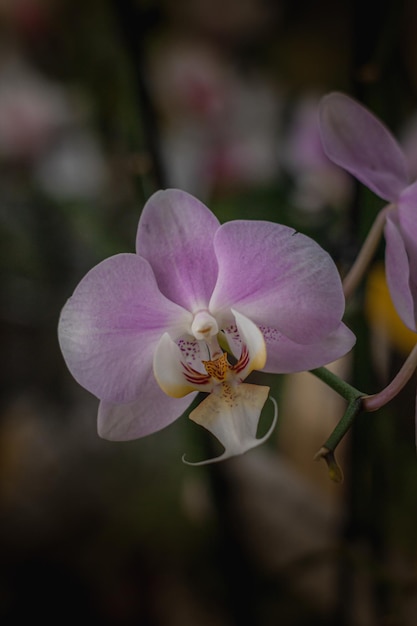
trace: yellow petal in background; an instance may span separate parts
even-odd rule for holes
[[[370,272],[366,287],[365,306],[365,314],[372,328],[387,339],[389,343],[401,353],[408,354],[417,342],[417,334],[408,329],[404,324],[398,315],[392,301],[386,281],[384,266],[382,262],[375,265]]]

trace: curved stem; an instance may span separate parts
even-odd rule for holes
[[[415,345],[400,370],[391,382],[383,390],[376,394],[365,396],[363,399],[363,410],[369,412],[377,410],[388,403],[391,400],[398,394],[410,379],[417,367],[417,344]]]
[[[320,379],[348,401],[348,405],[344,414],[326,441],[315,456],[315,460],[324,459],[328,465],[330,477],[337,482],[342,482],[343,474],[335,458],[334,451],[350,428],[357,415],[362,411],[369,412],[376,411],[385,405],[399,393],[410,379],[417,368],[417,343],[410,353],[400,370],[391,382],[379,393],[371,395],[364,394],[344,381],[324,367],[309,371]]]
[[[388,204],[379,212],[362,246],[356,259],[348,273],[343,280],[343,289],[346,300],[353,294],[363,277],[376,251],[382,235],[387,214],[396,207],[392,204]]]

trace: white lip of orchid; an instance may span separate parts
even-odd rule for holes
[[[214,330],[217,324],[208,312],[202,310],[196,315],[198,332],[206,335],[202,340],[196,338],[197,343],[206,345],[210,359],[198,361],[202,367],[198,370],[186,361],[178,344],[166,332],[162,337],[156,349],[154,359],[154,371],[155,377],[162,390],[169,395],[178,398],[196,390],[210,393],[190,415],[190,419],[213,433],[225,448],[224,453],[219,457],[196,463],[200,465],[216,461],[240,454],[264,442],[270,435],[275,425],[277,417],[276,404],[274,400],[275,413],[272,424],[265,436],[258,439],[256,435],[257,427],[261,412],[269,393],[269,387],[247,384],[242,382],[254,369],[263,369],[266,359],[266,349],[262,332],[252,321],[236,311],[232,311],[242,345],[241,353],[237,362],[233,366],[229,362],[227,356],[220,348]],[[185,463],[192,464],[184,459]]]
[[[164,333],[157,347],[154,359],[154,375],[160,387],[167,395],[178,398],[184,396],[193,391],[199,391],[210,392],[215,391],[217,387],[236,385],[242,382],[254,368],[253,364],[258,358],[251,359],[247,347],[243,346],[241,355],[236,365],[230,365],[227,358],[227,354],[218,349],[209,360],[202,360],[201,363],[204,368],[205,372],[199,371],[184,361],[179,347],[170,337],[168,333]],[[213,344],[218,347],[216,339]]]
[[[214,393],[210,394],[189,416],[191,420],[210,431],[224,447],[224,452],[216,457],[201,461],[191,462],[186,459],[184,454],[182,459],[185,464],[193,466],[205,465],[221,461],[237,455],[240,455],[265,442],[270,436],[276,425],[278,414],[278,407],[274,398],[270,397],[274,407],[274,413],[271,424],[266,434],[259,438],[255,435],[260,415],[269,393],[269,387],[243,383],[233,389],[233,396],[229,398],[229,402],[225,402],[224,397]]]
[[[223,382],[208,373],[204,363],[218,363],[218,359],[222,358],[223,352],[220,347],[216,335],[210,335],[208,330],[204,340],[195,340],[201,347],[205,346],[208,358],[205,362],[200,355],[204,352],[200,348],[198,360],[190,361],[185,357],[178,344],[166,332],[161,338],[156,348],[154,356],[154,375],[161,389],[168,395],[172,397],[182,397],[196,390],[211,392],[213,387]],[[259,370],[264,367],[266,360],[266,347],[262,333],[252,321],[236,311],[232,310],[242,344],[241,353],[237,363],[233,366],[228,364],[225,373],[229,379],[236,378],[236,382],[240,383],[254,370]],[[208,312],[202,311],[195,318],[202,322],[201,328],[206,329],[209,322],[216,321]],[[216,326],[211,324],[212,332]]]

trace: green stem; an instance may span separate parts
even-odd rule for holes
[[[334,451],[342,439],[351,427],[353,422],[357,415],[361,412],[363,399],[365,394],[341,379],[335,374],[324,367],[320,367],[310,371],[317,377],[348,401],[348,405],[344,414],[322,447],[315,456],[315,460],[324,459],[328,466],[330,478],[336,482],[343,482],[343,473],[335,458]]]
[[[343,473],[341,468],[337,463],[334,452],[342,439],[351,427],[355,419],[362,409],[362,395],[350,401],[343,416],[324,444],[314,457],[316,461],[322,459],[327,463],[330,478],[334,481],[341,483],[343,480]]]
[[[352,425],[355,418],[362,411],[362,396],[360,396],[350,401],[344,414],[324,444],[323,447],[333,452]]]
[[[334,451],[350,428],[357,415],[362,411],[368,412],[377,410],[386,404],[396,396],[410,379],[417,367],[417,344],[411,352],[400,370],[390,384],[377,394],[371,395],[365,394],[341,379],[335,374],[324,367],[317,368],[309,371],[348,401],[348,405],[344,414],[322,447],[315,456],[317,460],[323,458],[327,463],[331,478],[340,483],[343,478],[342,472],[335,459]]]
[[[325,367],[320,367],[309,371],[333,389],[346,400],[350,401],[363,396],[367,394],[365,394],[354,387],[347,383]]]

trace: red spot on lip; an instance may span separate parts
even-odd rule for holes
[[[210,383],[210,377],[206,374],[201,373],[195,370],[190,366],[182,362],[182,366],[184,370],[184,375],[186,380],[192,384],[196,384],[203,385]]]
[[[247,366],[249,362],[249,353],[247,347],[244,345],[242,349],[242,352],[240,357],[238,361],[231,369],[234,373],[239,373],[244,370]]]

